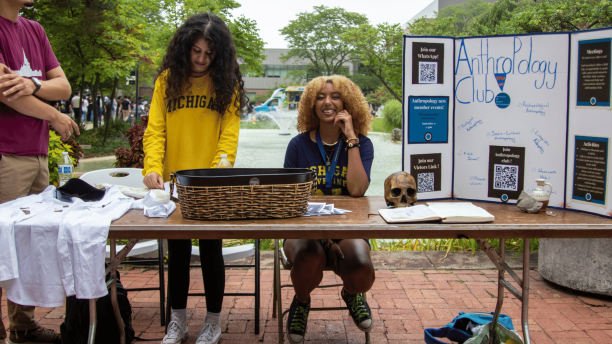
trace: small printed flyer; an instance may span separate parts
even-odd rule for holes
[[[441,191],[441,181],[442,177],[441,170],[441,162],[442,160],[441,153],[436,153],[432,154],[416,154],[410,156],[410,164],[411,168],[410,173],[415,179],[417,186],[417,193]]]
[[[419,143],[448,143],[449,119],[449,97],[443,96],[410,96],[408,110],[408,144]]]
[[[488,178],[489,182],[488,197],[500,198],[504,202],[511,200],[517,200],[524,187],[525,161],[525,147],[503,146],[495,146],[491,145],[489,149],[489,169]]]
[[[412,84],[444,84],[444,43],[439,43],[413,42],[412,45]]]
[[[577,107],[610,107],[611,87],[611,72],[610,68],[611,56],[611,38],[600,39],[580,41],[578,45],[578,66]]]
[[[579,201],[583,201],[603,206],[606,206],[606,192],[608,169],[607,171],[608,155],[608,138],[580,136],[575,136],[574,176],[572,199]]]

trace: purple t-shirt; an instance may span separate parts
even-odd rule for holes
[[[16,24],[5,18],[0,17],[0,63],[4,64],[13,71],[27,78],[35,77],[41,80],[46,80],[46,72],[56,68],[60,65],[53,52],[45,32],[41,25],[34,21],[19,17]],[[47,121],[24,115],[0,102],[0,155],[36,156],[48,154],[49,128]]]

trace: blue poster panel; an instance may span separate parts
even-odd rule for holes
[[[448,143],[449,117],[449,97],[445,96],[410,96],[408,110],[408,144],[419,143]]]
[[[610,107],[611,73],[610,69],[611,55],[611,38],[599,39],[579,41],[578,47],[578,76],[577,80],[578,84],[577,91],[577,106]]]
[[[574,178],[572,199],[587,202],[606,206],[606,180],[608,172],[607,168],[608,156],[608,138],[598,137],[575,136]]]

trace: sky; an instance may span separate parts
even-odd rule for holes
[[[404,24],[434,0],[328,0],[324,2],[317,0],[313,1],[287,0],[236,0],[243,6],[231,11],[234,16],[244,15],[248,18],[256,20],[260,36],[266,43],[264,48],[287,48],[287,44],[279,30],[288,25],[290,20],[296,19],[297,14],[304,12],[313,12],[313,6],[324,5],[331,8],[336,7],[341,7],[348,11],[360,13],[367,16],[371,24],[378,24],[383,22]]]

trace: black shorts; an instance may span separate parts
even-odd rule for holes
[[[362,239],[367,243],[370,248],[371,248],[371,245],[369,239]],[[338,243],[344,239],[333,239],[331,240],[335,242]],[[283,239],[283,248],[284,246],[284,245],[287,240],[288,239]]]

